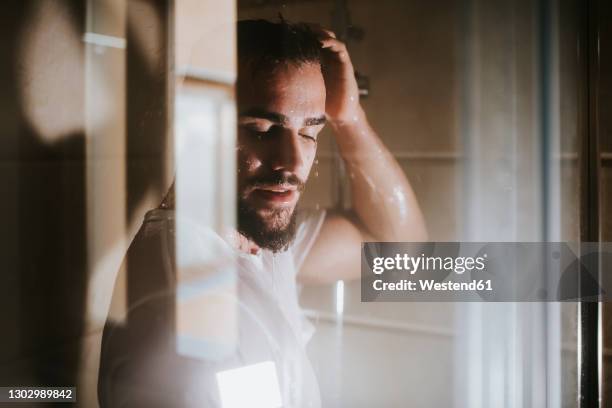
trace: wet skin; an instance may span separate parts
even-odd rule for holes
[[[249,74],[238,83],[238,195],[243,204],[248,205],[270,229],[281,229],[288,225],[311,169],[316,154],[317,138],[325,123],[326,89],[320,65],[312,63],[302,64],[287,63],[278,66],[273,70],[262,70]]]

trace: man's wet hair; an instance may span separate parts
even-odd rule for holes
[[[281,18],[280,22],[272,22],[265,20],[242,20],[237,23],[238,57],[240,65],[245,63],[259,67],[271,68],[282,63],[293,63],[298,65],[306,63],[321,63],[321,45],[318,34],[309,26],[303,23],[290,23]]]

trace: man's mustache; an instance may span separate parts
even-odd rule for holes
[[[298,192],[302,192],[305,187],[305,182],[301,180],[294,174],[288,175],[280,173],[272,174],[253,177],[248,180],[245,187],[249,189],[253,189],[266,187],[279,185],[290,186],[294,186]]]

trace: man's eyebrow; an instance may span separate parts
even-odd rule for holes
[[[306,118],[304,121],[304,126],[314,126],[324,124],[326,123],[326,118],[323,114],[323,116],[310,118]]]
[[[255,108],[244,111],[239,114],[240,117],[249,117],[265,119],[278,124],[283,125],[289,122],[288,117],[282,114],[275,112],[268,111],[260,109]]]
[[[244,111],[239,114],[240,117],[248,117],[265,119],[280,125],[285,125],[289,122],[289,118],[287,116],[279,113],[255,108]],[[325,115],[318,117],[313,117],[304,119],[303,126],[314,126],[324,124],[326,123],[326,119]]]

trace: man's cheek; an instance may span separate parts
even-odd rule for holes
[[[253,172],[261,166],[261,160],[257,156],[250,153],[244,149],[238,148],[237,162],[238,172],[241,173],[246,173]]]
[[[305,159],[308,164],[308,169],[307,173],[303,176],[302,180],[306,180],[307,177],[310,176],[316,172],[317,159],[316,158],[316,148],[312,148],[307,151],[305,155]]]

